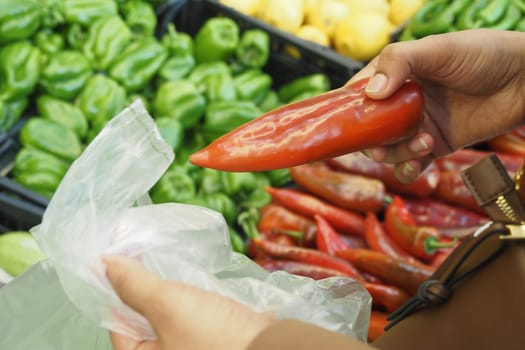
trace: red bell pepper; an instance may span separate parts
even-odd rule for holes
[[[353,174],[357,174],[378,179],[383,182],[388,190],[397,193],[421,197],[425,197],[430,195],[436,190],[439,180],[439,171],[434,164],[430,164],[417,178],[412,184],[403,184],[397,178],[394,173],[394,165],[376,161],[357,152],[329,159],[328,164],[334,168],[343,171]]]
[[[302,262],[336,270],[348,275],[360,282],[364,282],[364,279],[360,272],[350,263],[342,259],[327,254],[317,250],[294,246],[284,246],[259,238],[254,238],[253,241],[254,245],[271,257],[278,259],[293,260],[291,261]]]
[[[387,314],[376,310],[372,310],[371,315],[368,332],[368,342],[372,342],[382,335],[385,331],[384,329],[388,323],[387,318]]]
[[[374,306],[378,305],[380,307],[384,309],[388,312],[392,312],[398,308],[402,305],[409,299],[409,295],[401,289],[397,287],[374,283],[365,283],[364,285],[367,290],[371,295]]]
[[[366,79],[314,97],[280,107],[257,118],[220,137],[205,148],[190,156],[190,161],[196,165],[228,171],[262,171],[290,167],[336,156],[377,146],[394,143],[415,133],[422,120],[423,97],[420,89],[416,82],[407,82],[390,97],[382,100],[369,99],[365,93]]]
[[[450,171],[455,171],[459,172],[473,165],[482,159],[495,152],[491,152],[469,149],[460,149],[446,156],[433,160],[441,172]],[[497,152],[496,154],[506,170],[511,174],[515,174],[520,169],[524,162],[524,158],[519,156]]]
[[[354,277],[338,270],[329,268],[307,263],[294,261],[284,260],[264,259],[259,260],[255,262],[269,272],[272,272],[282,270],[292,274],[308,277],[317,280],[332,277],[348,277],[352,278]]]
[[[314,246],[316,237],[316,223],[308,218],[299,214],[297,214],[278,204],[273,203],[265,206],[260,209],[260,216],[258,224],[258,230],[261,232],[268,231],[272,232],[273,231],[289,231],[302,232],[302,238],[300,241],[301,245],[310,246]]]
[[[447,171],[441,172],[439,184],[434,197],[454,205],[458,205],[461,207],[473,210],[479,213],[485,213],[479,206],[469,190],[464,183],[463,179],[460,172],[452,170],[453,171]]]
[[[300,186],[312,193],[340,207],[347,209],[365,213],[369,211],[374,212],[380,211],[385,206],[385,191],[383,183],[378,180],[365,177],[358,175],[349,174],[317,166],[313,166],[306,164],[290,168],[290,173],[293,180]]]
[[[385,284],[396,286],[402,289],[412,295],[416,293],[420,284],[428,279],[434,273],[435,268],[421,264],[417,265],[404,260],[397,259],[387,256],[386,254],[366,249],[349,249],[342,251],[338,251],[337,255],[353,264],[358,269],[376,276],[385,282]]]
[[[374,213],[368,213],[365,221],[366,229],[366,240],[368,245],[372,250],[383,253],[389,256],[397,259],[414,260],[414,258],[406,251],[397,244],[391,237],[387,235],[382,224],[379,221]]]
[[[336,255],[336,251],[341,250],[350,249],[350,247],[339,235],[334,229],[322,216],[316,215],[315,217],[317,225],[317,229],[316,240],[317,249],[330,255]]]
[[[498,136],[488,141],[487,142],[489,147],[494,150],[500,152],[506,153],[523,157],[525,154],[525,140],[521,137],[513,133],[509,133],[502,135]]]
[[[295,212],[312,218],[316,215],[320,215],[332,225],[336,229],[341,233],[346,234],[354,234],[364,236],[365,231],[364,218],[360,215],[351,211],[332,205],[310,194],[290,189],[281,189],[270,187],[265,187],[266,191],[271,195],[274,201]]]
[[[415,257],[427,260],[433,256],[439,248],[446,248],[451,246],[455,243],[447,242],[442,242],[439,240],[440,236],[439,231],[433,227],[425,226],[417,226],[404,201],[400,197],[395,196],[392,203],[388,207],[385,214],[385,224],[387,232],[400,247],[407,251]]]
[[[439,228],[459,228],[478,227],[486,223],[488,220],[487,216],[478,213],[468,209],[448,204],[438,200],[427,198],[405,198],[405,202],[411,214],[415,221],[416,225],[421,226],[433,226]]]

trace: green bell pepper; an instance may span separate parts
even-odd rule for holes
[[[205,95],[208,102],[225,101],[231,101],[236,100],[237,96],[235,85],[233,80],[230,74],[223,73],[221,74],[216,74],[208,76],[205,80]]]
[[[207,145],[206,140],[203,134],[200,130],[194,129],[185,130],[183,141],[183,143],[179,149],[175,160],[179,164],[189,164],[193,167],[196,167],[188,161],[190,155],[196,151],[201,149]],[[197,168],[201,169],[200,167]]]
[[[159,43],[154,37],[145,37],[131,43],[113,62],[109,69],[109,75],[123,86],[129,92],[135,92],[144,88],[161,67],[167,56],[167,49]]]
[[[434,34],[437,34],[449,32],[455,19],[454,12],[448,9],[448,0],[434,0],[423,5],[412,18],[409,23],[410,29],[412,33],[416,38],[420,38]]]
[[[204,113],[205,109],[205,98],[199,92],[194,84],[187,80],[181,80],[179,81],[171,81],[163,83],[159,88],[156,95],[153,100],[152,107],[155,114],[161,116],[167,116],[173,118],[181,123],[184,128],[191,127],[197,123]]]
[[[216,211],[221,213],[224,217],[227,223],[232,224],[235,220],[237,212],[236,206],[232,198],[223,193],[219,192],[213,193],[208,193],[202,196],[204,200],[204,206],[208,208]]]
[[[260,104],[264,99],[272,84],[272,80],[271,76],[257,69],[251,69],[234,77],[234,82],[236,90],[240,100],[246,100],[251,101],[256,104]]]
[[[4,46],[0,51],[0,99],[16,99],[30,94],[34,89],[39,77],[41,68],[41,55],[39,49],[34,46],[28,41],[18,41]]]
[[[525,13],[525,1],[523,0],[511,0],[511,3],[519,9],[520,9],[521,12]]]
[[[158,75],[162,81],[172,81],[181,79],[187,76],[192,70],[195,67],[196,61],[193,55],[193,40],[191,36],[185,33],[177,32],[174,25],[171,22],[168,26],[168,32],[162,36],[161,41],[162,45],[168,49],[169,57],[159,71]]]
[[[194,51],[197,62],[224,61],[234,54],[235,51],[239,42],[239,27],[232,19],[225,17],[215,17],[206,21],[196,34],[194,45]]]
[[[80,24],[86,26],[90,25],[95,19],[102,17],[116,15],[118,14],[118,10],[117,3],[113,0],[61,0],[61,10],[64,16],[65,21],[68,23]]]
[[[330,86],[330,82],[328,77],[324,74],[320,73],[316,73],[296,79],[280,87],[278,91],[279,97],[281,100],[287,103],[293,99],[298,95],[306,91],[316,91],[325,92],[329,90]]]
[[[521,10],[512,3],[507,6],[505,15],[498,22],[491,25],[490,29],[505,30],[511,30],[515,28],[521,20],[522,16]]]
[[[463,11],[463,12],[459,14],[456,25],[459,30],[464,30],[481,28],[483,25],[483,21],[478,15],[481,10],[488,4],[488,0],[479,0],[474,3]]]
[[[29,38],[37,31],[41,23],[41,6],[37,0],[0,0],[0,43],[3,43],[20,40]]]
[[[126,92],[117,82],[101,74],[96,74],[87,81],[85,86],[77,98],[76,103],[87,119],[92,128],[89,133],[88,138],[89,140],[102,129],[106,122],[118,114],[126,105]]]
[[[156,125],[160,133],[163,138],[168,144],[172,146],[173,150],[177,150],[181,146],[184,134],[184,129],[181,123],[173,118],[167,117],[160,117],[155,119]]]
[[[183,56],[173,56],[168,58],[164,63],[158,72],[158,76],[162,82],[169,81],[174,81],[182,79],[188,76],[194,67],[196,63],[195,59],[192,55],[188,54]]]
[[[28,104],[28,100],[27,97],[21,97],[16,99],[7,101],[8,100],[0,100],[0,131],[8,131],[14,126],[21,116]]]
[[[250,192],[245,197],[241,199],[239,204],[241,208],[255,208],[259,209],[268,204],[271,203],[272,199],[271,195],[261,187],[257,187]]]
[[[21,130],[20,135],[20,141],[23,146],[28,147],[33,147],[52,154],[67,161],[73,161],[82,153],[82,146],[78,137],[74,132],[65,126],[53,120],[35,117],[28,120]]]
[[[200,182],[198,188],[198,193],[203,194],[214,193],[222,191],[222,184],[220,172],[216,170],[208,168],[204,168],[202,172]]]
[[[42,71],[40,83],[46,92],[58,98],[66,100],[72,100],[77,96],[93,73],[89,61],[82,53],[71,50],[67,50],[57,52],[51,55],[46,65]]]
[[[504,17],[507,10],[509,4],[509,0],[492,0],[479,12],[478,17],[484,22],[484,27],[494,25]]]
[[[13,174],[17,176],[23,173],[41,173],[43,172],[53,174],[60,179],[65,175],[71,164],[70,163],[51,154],[34,148],[23,147],[16,155],[13,168]]]
[[[244,240],[238,232],[230,225],[228,225],[228,230],[232,247],[232,250],[239,253],[244,254],[246,253],[246,245]]]
[[[257,227],[260,217],[258,209],[253,207],[245,210],[240,213],[237,217],[237,221],[238,225],[242,228],[243,232],[251,239],[258,237],[260,235]]]
[[[515,31],[518,31],[525,32],[525,18],[523,18],[523,19],[519,21],[515,28]]]
[[[236,56],[239,62],[246,67],[255,68],[261,68],[266,65],[269,57],[270,47],[270,39],[268,34],[262,30],[258,29],[245,30],[236,49]]]
[[[159,180],[153,187],[150,192],[153,203],[178,202],[183,202],[196,196],[196,187],[191,177],[182,170],[175,168],[170,168]]]
[[[130,30],[124,22],[119,16],[109,16],[100,18],[94,21],[89,28],[87,39],[83,47],[83,52],[90,61],[95,69],[102,71],[108,68],[111,64],[122,52],[130,42],[132,37]]]
[[[289,169],[288,168],[285,168],[281,169],[277,169],[266,172],[267,176],[268,176],[271,186],[276,187],[282,187],[290,183],[292,180]]]
[[[243,191],[251,191],[255,188],[257,184],[256,179],[254,173],[248,172],[224,172],[222,171],[219,173],[221,182],[221,187],[224,193],[231,196],[235,195]]]
[[[58,187],[62,179],[53,173],[47,172],[40,172],[36,173],[28,172],[22,172],[14,177],[15,181],[24,186],[47,198],[51,198],[54,193]]]
[[[151,107],[148,99],[143,95],[138,93],[128,94],[126,101],[126,105],[130,105],[131,104],[138,99],[140,99],[143,104],[145,108],[148,112],[151,112]]]
[[[407,25],[403,30],[399,38],[399,41],[407,41],[416,40],[416,38],[412,33],[409,25]]]
[[[204,124],[204,131],[214,134],[218,136],[224,134],[245,123],[254,119],[262,114],[261,110],[252,102],[248,101],[218,101],[209,104],[206,109]]]
[[[78,24],[69,25],[64,31],[63,35],[68,46],[72,49],[79,51],[81,51],[88,36],[88,29],[83,27]]]
[[[67,127],[75,132],[81,140],[86,136],[88,129],[87,119],[79,108],[72,104],[49,95],[40,95],[37,99],[37,109],[41,117],[48,119],[53,120]]]
[[[274,90],[270,90],[262,101],[258,106],[262,112],[266,113],[267,112],[277,108],[281,106],[282,104],[278,95],[278,93]]]
[[[154,8],[150,3],[140,0],[130,0],[122,3],[119,7],[126,23],[131,30],[133,36],[138,37],[153,36],[157,25],[157,19]]]
[[[177,31],[173,23],[169,23],[167,31],[161,38],[161,42],[168,50],[170,56],[177,56],[194,55],[194,47],[193,38],[189,34]]]
[[[306,90],[293,97],[292,99],[288,101],[288,103],[292,103],[296,102],[319,95],[327,91],[323,90]]]
[[[34,42],[36,46],[41,52],[41,53],[49,55],[57,52],[63,50],[64,46],[64,39],[61,35],[50,30],[51,29],[45,29],[41,30],[36,34],[34,38]]]
[[[191,81],[198,87],[199,91],[204,92],[206,88],[206,80],[209,76],[219,74],[231,74],[230,69],[225,62],[209,62],[207,63],[198,64],[191,72],[188,78]]]

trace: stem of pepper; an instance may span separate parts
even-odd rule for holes
[[[276,229],[275,232],[278,233],[283,234],[296,238],[300,240],[303,238],[303,232],[299,231],[290,230],[286,230]]]
[[[446,242],[438,241],[440,240],[436,237],[428,237],[424,242],[424,249],[427,254],[432,255],[439,249],[444,248],[449,248],[455,245],[459,239],[456,235],[452,241]]]
[[[251,208],[239,214],[237,220],[239,224],[248,237],[251,239],[261,236],[260,235],[257,225],[258,220],[259,216],[257,209]]]

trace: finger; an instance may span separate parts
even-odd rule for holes
[[[368,77],[372,76],[375,71],[375,66],[377,63],[377,57],[371,61],[362,69],[351,78],[345,85],[347,85],[355,83],[355,82]]]
[[[399,163],[414,159],[422,158],[432,153],[434,146],[434,139],[430,134],[423,132],[419,132],[416,136],[388,147],[380,147],[367,150],[365,153],[377,161],[391,163]]]
[[[160,350],[160,346],[158,342],[154,341],[138,341],[116,332],[110,332],[110,336],[111,340],[114,350]]]
[[[432,161],[432,156],[428,156],[417,160],[411,160],[404,162],[396,164],[394,168],[394,173],[397,179],[401,182],[407,184],[414,182],[421,173],[429,166]]]
[[[106,266],[106,274],[115,291],[124,303],[146,317],[149,321],[153,323],[155,314],[151,314],[156,311],[152,307],[152,300],[155,300],[165,282],[161,279],[148,271],[139,262],[126,258],[112,255],[110,256],[104,256],[103,260]]]

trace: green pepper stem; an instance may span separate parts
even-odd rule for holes
[[[252,208],[239,214],[237,220],[239,224],[243,230],[250,239],[261,237],[257,227],[258,217],[258,213],[256,209]]]
[[[280,229],[274,231],[277,233],[280,233],[285,234],[292,237],[299,239],[302,239],[303,237],[303,232],[299,231],[289,230],[278,230]]]
[[[393,202],[393,198],[392,197],[388,195],[384,195],[384,200],[385,204],[391,204]]]
[[[445,248],[449,248],[455,245],[459,239],[456,235],[452,241],[448,242],[444,242],[440,241],[437,237],[428,237],[424,242],[424,248],[426,253],[430,255],[434,254],[437,250],[438,249]]]

